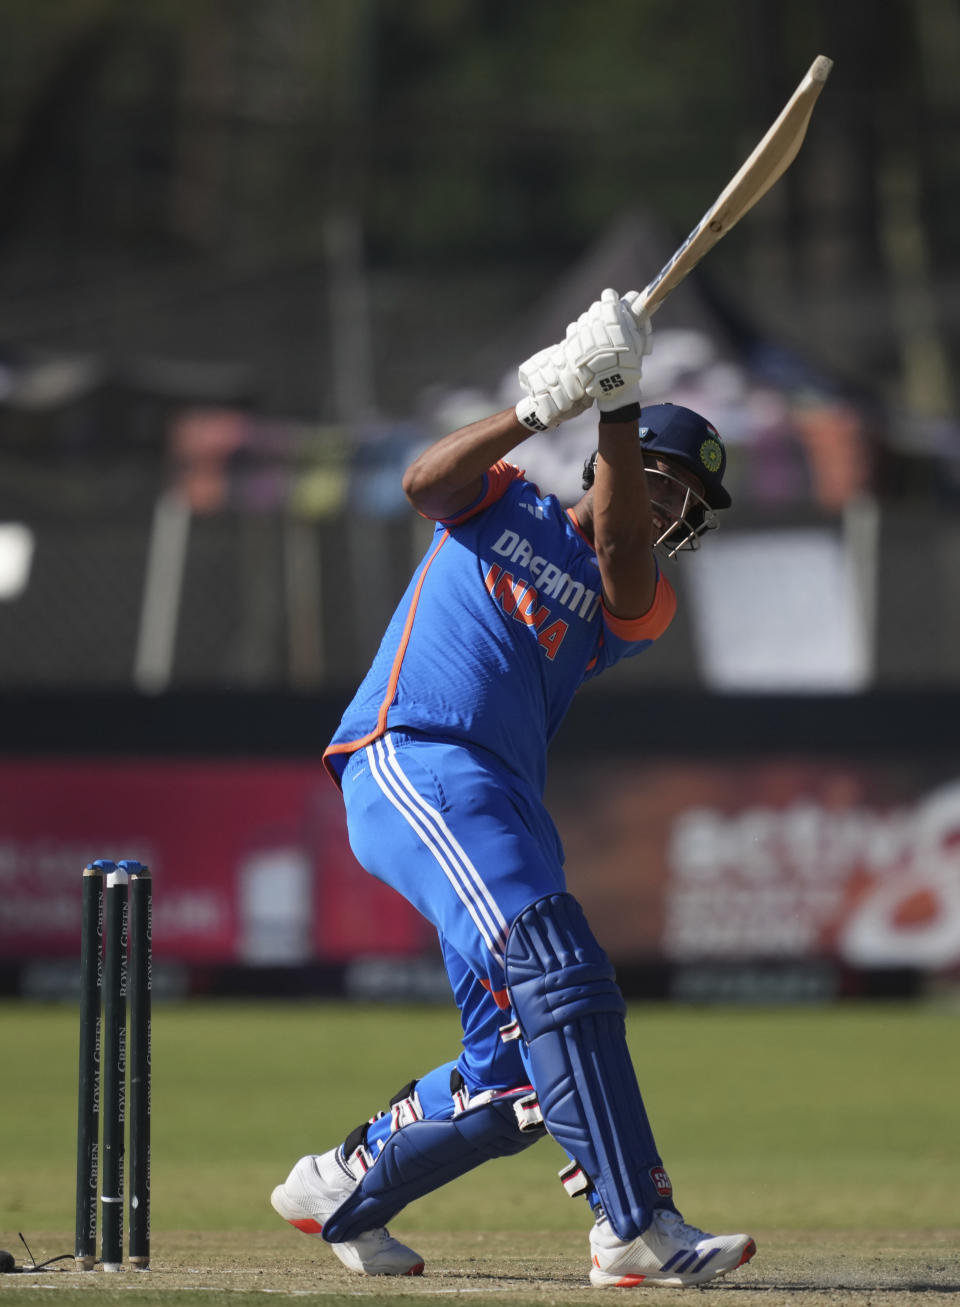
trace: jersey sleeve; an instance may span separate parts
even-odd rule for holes
[[[607,630],[619,640],[629,643],[655,640],[666,630],[675,615],[677,603],[675,591],[660,569],[658,564],[658,576],[653,603],[646,613],[639,617],[630,619],[620,618],[611,613],[602,605],[603,622]]]
[[[644,650],[666,630],[676,611],[676,596],[672,586],[658,568],[658,577],[654,600],[648,612],[635,619],[619,618],[612,614],[601,604],[601,627],[596,654],[586,668],[585,680],[592,679],[625,658],[634,656]]]
[[[518,466],[501,459],[483,474],[481,491],[476,499],[452,517],[439,519],[441,525],[448,527],[458,526],[486,509],[501,498],[515,481],[523,478],[524,473]]]

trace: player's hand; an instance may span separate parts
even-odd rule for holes
[[[647,313],[636,315],[632,307],[640,292],[632,291],[621,299],[614,289],[608,289],[573,323],[569,324],[564,341],[537,352],[521,366],[517,375],[527,395],[516,407],[518,419],[532,431],[545,431],[584,411],[594,399],[602,410],[615,410],[638,400],[643,357],[651,351],[651,324]]]
[[[592,397],[586,395],[578,372],[567,360],[563,342],[537,352],[522,364],[518,371],[520,385],[526,393],[516,406],[516,414],[521,423],[531,431],[544,431],[554,428],[564,421],[580,414],[593,403]]]
[[[601,410],[614,410],[639,401],[642,360],[651,350],[651,326],[648,314],[641,312],[637,317],[632,307],[640,292],[628,292],[622,299],[614,289],[606,289],[598,300],[568,328],[564,344],[568,362],[575,370],[587,395],[596,399]]]

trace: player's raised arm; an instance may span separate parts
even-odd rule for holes
[[[515,409],[510,408],[456,430],[432,444],[411,463],[403,477],[403,491],[413,506],[426,517],[438,520],[452,518],[480,496],[483,473],[532,433],[518,418]]]
[[[584,342],[584,355],[588,339],[594,346],[588,363],[596,375],[585,389],[596,397],[600,414],[598,447],[592,496],[588,508],[588,527],[593,537],[607,609],[616,616],[629,619],[644,615],[653,603],[657,573],[652,548],[652,514],[644,467],[643,450],[639,437],[640,392],[639,385],[643,356],[650,351],[650,324],[646,315],[633,316],[630,307],[635,291],[621,299],[614,290],[605,290],[601,300],[574,325]]]
[[[518,375],[524,395],[514,409],[508,409],[464,427],[440,439],[419,455],[404,473],[403,489],[411,503],[424,515],[438,520],[453,517],[480,496],[482,475],[532,433],[546,432],[584,411],[600,393],[596,363],[598,338],[593,326],[602,306],[599,300],[568,328],[564,340],[539,351],[519,366]]]
[[[653,537],[651,509],[636,416],[619,421],[608,421],[601,415],[595,473],[593,507],[594,542],[602,582],[605,607],[615,616],[630,619],[642,616],[649,610],[654,600],[657,572],[652,545]]]

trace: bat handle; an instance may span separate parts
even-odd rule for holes
[[[656,294],[659,278],[652,282],[632,301],[630,308],[635,318],[639,321],[644,314],[650,319],[655,314],[667,296]]]

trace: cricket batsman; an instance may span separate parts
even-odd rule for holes
[[[424,1259],[388,1235],[387,1222],[409,1203],[492,1158],[518,1153],[549,1133],[568,1155],[560,1178],[570,1195],[583,1196],[592,1213],[590,1281],[594,1286],[699,1285],[751,1259],[756,1246],[748,1234],[711,1235],[682,1220],[644,1106],[625,1038],[625,1004],[611,965],[566,884],[562,844],[543,803],[547,748],[581,684],[642,651],[666,629],[675,611],[676,597],[658,558],[695,550],[731,499],[722,484],[726,461],[723,443],[710,423],[688,408],[665,404],[640,407],[639,379],[650,342],[650,318],[631,308],[638,294],[605,290],[557,343],[533,355],[518,370],[524,398],[514,407],[446,435],[415,459],[403,477],[412,506],[436,523],[433,538],[388,627],[377,654],[323,757],[326,767],[342,790],[352,851],[366,870],[398,891],[435,926],[464,1032],[460,1056],[401,1087],[382,1110],[328,1152],[301,1158],[270,1198],[275,1211],[298,1229],[327,1241],[347,1268],[371,1275],[419,1275]],[[593,404],[598,410],[597,450],[584,467],[584,495],[566,511],[505,458],[533,432],[540,438]]]

